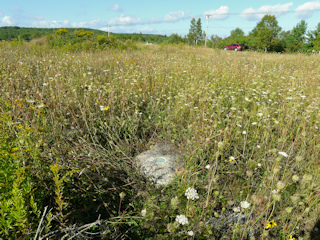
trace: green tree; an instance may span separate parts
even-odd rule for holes
[[[168,43],[178,43],[183,42],[183,39],[180,35],[176,34],[171,34],[168,38]]]
[[[304,36],[306,32],[307,28],[307,24],[304,20],[300,20],[302,21],[296,25],[290,33],[287,38],[287,47],[289,51],[298,51],[302,46],[304,42]]]
[[[313,44],[314,51],[315,50],[320,51],[320,35],[319,33],[315,40]]]
[[[210,40],[210,41],[212,45],[212,47],[217,48],[221,48],[220,44],[218,43],[222,42],[222,38],[217,35],[211,35]]]
[[[309,32],[306,34],[308,38],[308,42],[311,43],[313,43],[316,39],[317,37],[320,33],[320,22],[319,22],[315,30],[311,31],[307,31]]]
[[[230,32],[230,36],[231,38],[235,37],[244,36],[245,34],[243,30],[239,28],[237,28],[235,29]]]
[[[196,21],[194,17],[191,21],[190,29],[189,30],[188,39],[191,44],[197,45],[199,41],[203,40],[203,36],[201,20],[200,18]]]
[[[270,15],[266,14],[262,19],[253,30],[252,30],[250,34],[254,39],[254,44],[256,48],[261,50],[268,51],[278,51],[281,46],[281,43],[278,35],[280,34],[281,28],[278,24],[278,20],[277,22],[275,15]]]

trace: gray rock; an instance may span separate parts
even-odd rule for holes
[[[181,166],[183,162],[183,156],[176,151],[173,146],[166,144],[156,144],[153,149],[144,152],[137,156],[135,159],[140,168],[141,172],[148,177],[153,184],[160,185],[165,185],[171,183],[174,177],[177,168]]]
[[[246,221],[252,221],[252,215],[246,216],[245,214],[241,213],[234,213],[230,212],[230,213],[223,214],[216,218],[217,217],[213,217],[206,223],[213,223],[213,224],[217,230],[218,229],[223,232],[226,233],[233,230],[234,229],[236,225],[241,228],[243,229],[246,227],[246,230],[250,230],[248,232],[247,238],[244,239],[259,239],[260,231],[259,227],[251,228],[248,229],[249,224],[246,226]]]

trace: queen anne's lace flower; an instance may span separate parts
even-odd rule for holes
[[[285,157],[288,157],[288,154],[284,152],[278,152],[279,154]]]
[[[184,225],[189,223],[188,220],[188,218],[184,215],[177,215],[176,217],[176,221],[181,224]]]
[[[233,211],[237,213],[238,212],[240,212],[240,207],[233,207]]]
[[[185,195],[187,198],[187,199],[191,199],[194,200],[199,198],[198,194],[196,189],[190,187],[186,190]]]
[[[245,201],[241,201],[240,204],[241,208],[245,208],[243,209],[249,208],[251,204],[249,202]]]
[[[145,217],[147,212],[145,207],[141,212],[141,214],[144,218]]]

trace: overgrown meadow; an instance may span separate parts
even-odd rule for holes
[[[139,46],[138,49],[69,52],[61,48],[50,48],[42,44],[25,43],[16,45],[4,41],[0,46],[0,164],[0,237],[7,239],[239,239],[248,239],[249,229],[259,229],[259,239],[319,239],[320,187],[320,111],[320,55],[298,55],[266,54],[251,52],[234,52],[184,46],[164,45]],[[183,167],[179,168],[172,184],[160,187],[154,186],[141,174],[134,160],[136,155],[153,147],[157,143],[171,143],[185,156]],[[246,214],[246,222],[224,230],[211,220],[235,212]],[[188,187],[195,197],[186,194]]]

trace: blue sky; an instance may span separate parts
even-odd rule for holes
[[[208,36],[215,34],[224,37],[229,36],[231,30],[239,27],[246,33],[252,30],[261,19],[265,13],[276,15],[278,21],[283,30],[290,30],[303,19],[308,23],[308,30],[314,30],[320,21],[320,0],[312,1],[301,0],[297,1],[273,0],[265,1],[259,0],[253,1],[245,0],[241,1],[227,0],[201,0],[197,1],[179,0],[120,0],[116,1],[102,0],[79,0],[75,1],[71,0],[14,0],[8,1],[2,0],[0,7],[0,26],[40,27],[49,28],[53,27],[58,28],[74,27],[99,29],[107,31],[109,25],[110,32],[121,33],[143,33],[164,34],[169,35],[173,33],[177,33],[182,36],[187,35],[190,27],[190,22],[193,17],[197,19],[201,17],[203,30],[206,31],[207,21],[205,15],[207,14],[211,15],[209,19]]]

